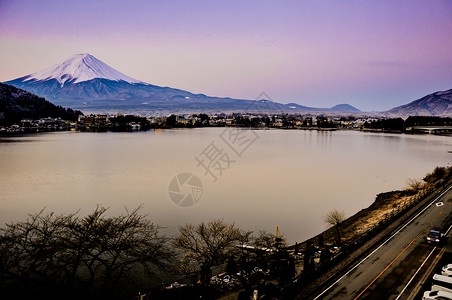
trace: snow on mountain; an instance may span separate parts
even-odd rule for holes
[[[87,81],[98,78],[102,79],[106,79],[114,81],[124,81],[132,84],[135,83],[139,83],[143,84],[145,83],[128,76],[116,70],[89,54],[85,53],[86,54],[78,54],[61,63],[40,71],[28,75],[24,81],[36,80],[40,81],[44,81],[52,79],[56,79],[60,84],[62,88],[67,81],[73,83],[77,83]]]
[[[417,100],[411,102],[407,104],[393,108],[390,110],[382,113],[391,117],[400,116],[404,117],[413,116],[452,116],[452,89],[444,91],[439,91],[425,96]]]
[[[285,104],[274,102],[268,100],[256,101],[240,99],[213,97],[202,94],[195,94],[188,91],[167,87],[163,87],[150,84],[134,79],[112,68],[89,54],[78,54],[59,64],[35,73],[8,81],[3,82],[45,98],[55,104],[91,112],[121,112],[146,114],[152,112],[162,114],[179,112],[184,113],[190,112],[195,113],[205,112],[209,113],[232,112],[258,112],[262,113],[279,112],[354,112],[359,111],[351,106],[342,105],[332,108],[315,108],[303,106],[295,103]]]

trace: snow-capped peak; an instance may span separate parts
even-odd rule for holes
[[[128,76],[112,68],[103,62],[91,55],[86,53],[84,54],[78,54],[61,63],[40,71],[30,74],[25,81],[34,80],[46,80],[55,79],[63,86],[65,82],[69,80],[72,83],[77,83],[94,79],[99,78],[117,81],[125,81],[129,83],[145,83]]]

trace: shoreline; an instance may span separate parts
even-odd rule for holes
[[[375,200],[367,207],[360,210],[354,214],[348,217],[341,223],[343,232],[342,243],[347,244],[356,237],[367,232],[380,223],[394,216],[401,211],[401,209],[413,204],[426,194],[417,193],[410,195],[409,192],[402,190],[395,190],[393,191],[377,194]],[[303,248],[308,241],[317,246],[320,236],[323,236],[324,242],[326,244],[333,244],[336,237],[336,231],[335,227],[330,227],[318,234],[301,242],[295,242]],[[291,248],[295,246],[295,244],[288,246]]]
[[[347,265],[351,263],[363,253],[372,247],[376,242],[425,205],[425,201],[441,191],[448,185],[452,184],[452,167],[437,167],[432,171],[424,176],[423,185],[419,185],[417,190],[410,188],[381,193],[377,195],[375,201],[365,208],[350,216],[340,223],[342,230],[342,237],[340,245],[336,242],[337,232],[335,227],[331,227],[308,239],[287,247],[288,251],[293,251],[295,256],[303,255],[296,265],[298,282],[302,282],[301,289],[308,293],[330,279],[334,275],[339,272]],[[305,270],[304,265],[305,261],[309,261],[309,269]],[[308,260],[303,256],[307,254]],[[330,255],[324,255],[326,251]]]
[[[401,213],[406,209],[417,203],[427,196],[436,188],[440,187],[442,183],[452,178],[452,167],[436,167],[447,169],[448,175],[444,179],[435,181],[428,187],[422,188],[415,192],[409,189],[388,191],[377,194],[374,201],[368,206],[360,210],[354,214],[346,218],[341,222],[342,232],[342,242],[345,246],[353,241],[356,237],[366,233],[383,222],[385,222]],[[303,249],[309,242],[314,245],[318,245],[319,239],[323,239],[323,243],[327,245],[335,243],[336,235],[336,229],[334,226],[328,228],[312,237],[288,246],[289,249],[293,249],[296,245]],[[429,173],[424,176],[431,175]]]
[[[82,128],[71,128],[53,129],[42,128],[38,129],[22,128],[16,131],[0,131],[0,137],[18,137],[26,135],[30,135],[53,132],[85,132],[94,133],[117,132],[128,132],[132,133],[141,132],[146,132],[156,130],[193,129],[206,128],[239,128],[247,130],[293,130],[316,131],[323,132],[346,131],[352,131],[366,133],[401,134],[412,135],[424,135],[447,136],[452,136],[452,133],[438,132],[419,132],[395,130],[374,129],[358,128],[328,128],[306,127],[249,127],[230,125],[226,125],[224,126],[204,126],[182,127],[153,127],[145,129],[139,129],[109,128],[105,127],[97,128],[92,128],[88,127]]]

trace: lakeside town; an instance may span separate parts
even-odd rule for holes
[[[210,115],[206,114],[172,114],[165,116],[142,116],[118,113],[113,115],[107,114],[101,114],[79,115],[76,121],[66,120],[49,117],[37,119],[23,119],[17,124],[0,127],[0,134],[9,133],[26,133],[52,131],[134,131],[156,129],[183,128],[210,127],[221,127],[230,126],[260,128],[330,130],[345,129],[382,132],[401,133],[423,133],[448,134],[452,132],[452,118],[448,117],[424,116],[411,116],[405,119],[400,118],[389,118],[373,116],[356,116],[352,115],[338,116],[303,114],[290,114],[286,113],[270,114],[236,113],[228,114],[222,113]]]

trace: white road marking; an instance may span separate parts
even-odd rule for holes
[[[396,235],[401,231],[420,215],[427,209],[432,205],[441,197],[446,193],[452,188],[452,186],[449,186],[448,188],[439,195],[428,205],[417,214],[411,219],[402,227],[392,235],[378,247],[358,263],[351,269],[347,272],[321,293],[316,297],[315,296],[314,300],[318,299],[325,293],[345,277],[365,261],[383,246],[388,242]]]
[[[447,235],[451,229],[452,228],[452,224],[448,229],[445,234],[446,237]]]
[[[415,277],[421,269],[425,263],[436,249],[436,247],[434,247],[427,257],[423,262],[421,265],[417,270],[403,289],[395,300],[398,300],[402,295]]]

